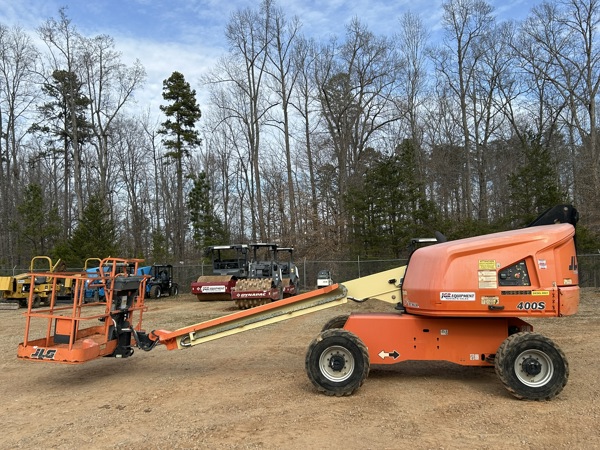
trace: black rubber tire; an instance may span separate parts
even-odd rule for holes
[[[170,296],[177,296],[179,292],[178,290],[178,286],[177,285],[173,285],[170,289]]]
[[[34,295],[32,302],[32,308],[39,308],[41,305],[41,299],[39,295]]]
[[[527,332],[520,332],[510,336],[501,344],[495,357],[495,372],[509,392],[518,399],[535,400],[549,400],[560,393],[566,384],[569,376],[569,366],[566,357],[560,348],[548,338],[539,334]],[[528,372],[526,366],[530,366]]]
[[[161,295],[161,291],[160,286],[156,285],[153,285],[150,289],[149,293],[149,297],[155,299],[159,298]]]
[[[331,329],[339,329],[343,328],[345,324],[349,317],[349,315],[345,314],[347,315],[339,315],[332,318],[325,323],[321,330],[321,331],[325,331]]]
[[[367,348],[357,336],[345,329],[334,328],[322,332],[313,340],[308,349],[305,360],[305,365],[308,377],[318,391],[330,396],[347,396],[355,392],[364,382],[368,375],[370,367],[369,356]]]

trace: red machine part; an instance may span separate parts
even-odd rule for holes
[[[199,301],[224,300],[231,300],[231,290],[235,287],[237,280],[235,277],[224,275],[200,276],[197,281],[191,283],[191,293],[197,296]]]

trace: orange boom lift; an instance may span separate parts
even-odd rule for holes
[[[360,313],[333,317],[308,347],[305,362],[308,377],[318,390],[328,395],[350,395],[363,384],[372,365],[387,365],[409,360],[441,360],[468,366],[494,367],[499,378],[511,394],[518,398],[536,400],[549,399],[561,392],[568,380],[569,366],[563,351],[550,339],[538,333],[523,319],[566,316],[577,313],[579,298],[578,275],[575,242],[575,226],[579,213],[569,205],[559,205],[543,214],[527,228],[447,242],[441,234],[436,245],[416,249],[405,266],[310,292],[173,331],[157,330],[145,332],[142,325],[146,276],[136,276],[138,260],[108,258],[101,263],[108,268],[93,282],[101,284],[106,294],[101,302],[84,303],[85,275],[49,274],[60,279],[72,277],[75,288],[72,306],[59,306],[52,295],[49,308],[33,310],[31,297],[26,317],[25,340],[18,346],[18,357],[27,360],[75,364],[105,356],[130,357],[136,348],[148,351],[163,343],[167,349],[180,349],[345,303],[349,300],[360,302],[375,298],[393,305],[385,313]],[[121,267],[135,267],[127,272],[120,271]],[[36,332],[43,337],[31,338]]]

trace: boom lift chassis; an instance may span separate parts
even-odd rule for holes
[[[555,225],[556,246],[537,229],[523,235],[528,244],[533,240],[538,246],[534,251],[538,274],[525,254],[516,279],[526,275],[540,285],[518,286],[507,292],[497,285],[498,294],[482,295],[480,303],[474,301],[475,292],[439,292],[431,298],[432,308],[428,311],[426,300],[417,303],[409,276],[420,266],[418,262],[384,272],[309,292],[172,331],[158,329],[147,333],[142,327],[143,313],[147,311],[144,299],[146,277],[120,273],[117,268],[133,262],[125,259],[107,259],[101,264],[114,268],[100,277],[107,296],[101,302],[84,303],[85,274],[44,274],[51,277],[72,278],[74,289],[73,305],[59,307],[53,294],[47,309],[32,309],[32,296],[27,310],[25,337],[17,352],[19,359],[75,364],[106,356],[127,357],[132,355],[135,347],[147,351],[162,343],[168,350],[189,348],[202,343],[346,303],[350,300],[359,302],[375,299],[397,306],[387,313],[361,313],[333,317],[308,347],[305,362],[308,377],[318,390],[328,395],[350,395],[363,384],[372,365],[388,365],[410,360],[442,360],[466,366],[494,367],[499,378],[511,394],[520,399],[541,400],[550,399],[562,391],[568,379],[569,367],[563,351],[548,338],[533,332],[533,327],[514,313],[525,297],[529,306],[521,313],[530,317],[562,316],[576,313],[579,296],[576,273],[576,260],[572,257],[567,279],[565,266],[561,281],[567,284],[559,287],[548,269],[554,262],[549,258],[562,258],[575,252],[569,241],[573,235],[567,225]],[[504,269],[492,265],[486,252],[477,256],[480,288],[483,278],[489,291],[494,283],[489,274],[495,270],[501,280]],[[521,234],[505,232],[490,244],[497,255],[499,243],[517,241]],[[480,242],[466,240],[461,252]],[[432,265],[431,254],[423,253],[424,262]],[[532,309],[532,300],[543,299]],[[30,338],[34,333],[42,333],[44,337]],[[509,248],[507,254],[515,253],[515,248]],[[446,284],[450,278],[439,276]],[[445,301],[451,293],[456,297]]]

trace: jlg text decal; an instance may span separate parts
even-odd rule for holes
[[[53,360],[55,356],[56,352],[56,350],[55,349],[51,349],[37,348],[33,354],[30,354],[32,358],[44,360],[45,359]]]

